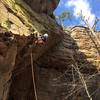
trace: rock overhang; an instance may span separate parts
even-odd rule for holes
[[[49,15],[53,13],[53,12],[57,7],[60,1],[61,0],[24,0],[31,8],[33,10],[39,13],[45,12],[45,13],[49,14]]]

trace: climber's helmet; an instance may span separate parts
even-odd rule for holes
[[[48,34],[46,32],[43,36],[43,37],[48,38]]]
[[[46,42],[48,38],[48,34],[46,32],[42,37],[43,41],[45,41]]]

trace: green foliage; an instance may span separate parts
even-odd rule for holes
[[[63,11],[59,16],[59,18],[63,21],[67,19],[70,20],[72,19],[72,15],[70,11]]]
[[[71,11],[63,11],[60,15],[56,16],[56,18],[58,22],[62,27],[64,30],[64,21],[66,20],[70,20],[71,21],[73,16],[72,15]]]

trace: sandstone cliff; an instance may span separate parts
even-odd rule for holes
[[[79,51],[85,54],[88,61],[93,63],[93,65],[97,66],[99,69],[100,65],[100,46],[93,35],[92,35],[90,30],[88,28],[84,27],[79,27],[77,26],[71,29],[71,35],[76,42],[79,48]],[[95,33],[99,39],[100,41],[100,32],[95,32]]]
[[[6,0],[2,0],[2,3],[0,0],[0,8],[3,10],[0,10],[0,18],[1,16],[0,23],[1,26],[0,31],[0,40],[2,40],[2,33],[3,35],[6,31],[10,31],[15,35],[17,42],[18,47],[18,51],[15,64],[10,81],[10,87],[5,86],[7,87],[9,91],[7,96],[7,100],[35,100],[35,93],[32,70],[32,64],[31,59],[33,62],[35,77],[36,88],[38,100],[89,100],[89,97],[87,95],[85,87],[84,89],[84,85],[81,81],[79,73],[77,71],[77,66],[85,81],[87,85],[88,91],[91,96],[94,100],[99,100],[100,96],[99,91],[100,93],[100,84],[99,80],[100,80],[99,70],[98,70],[100,66],[100,57],[98,51],[100,49],[99,45],[96,46],[89,36],[90,35],[86,35],[89,33],[89,29],[84,27],[75,27],[71,28],[65,32],[62,29],[57,23],[53,17],[52,19],[52,11],[56,8],[57,4],[56,6],[53,7],[49,6],[53,9],[46,9],[46,7],[40,10],[42,6],[42,5],[33,6],[31,5],[35,3],[34,2],[37,4],[41,1],[39,0]],[[41,35],[45,33],[46,33],[50,36],[44,45],[35,45],[34,41],[34,37],[33,39],[30,34],[34,34],[34,30],[39,32]],[[34,43],[33,44],[32,52],[33,56],[32,60],[30,55],[31,53],[29,46],[30,42]],[[58,4],[59,0],[55,0],[55,3]],[[42,3],[45,5],[46,1]],[[98,37],[100,37],[99,34],[98,32]]]

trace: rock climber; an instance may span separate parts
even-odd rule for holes
[[[36,39],[35,43],[38,44],[45,44],[48,38],[48,34],[46,33],[42,35],[41,34],[37,35],[36,34]]]

